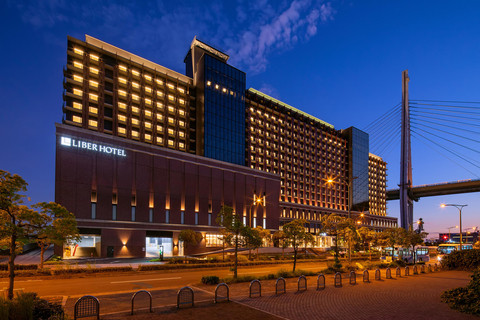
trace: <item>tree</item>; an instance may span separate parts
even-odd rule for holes
[[[357,233],[361,244],[363,247],[364,251],[366,251],[368,246],[369,255],[371,261],[371,245],[373,242],[376,236],[376,232],[373,230],[367,227],[362,227],[357,230]]]
[[[195,246],[199,243],[200,243],[202,239],[202,235],[200,233],[190,229],[185,229],[180,232],[180,233],[178,237],[179,240],[184,242],[185,246],[187,247],[191,246]]]
[[[258,259],[259,252],[258,254],[258,248],[261,247],[263,247],[264,243],[265,243],[269,244],[272,240],[272,236],[270,230],[264,228],[260,226],[258,226],[254,229],[258,230],[260,238],[261,238],[261,243],[259,247],[258,246],[257,249],[257,259]]]
[[[218,224],[224,228],[224,232],[227,243],[228,243],[234,247],[234,279],[237,279],[238,273],[238,248],[244,246],[244,240],[241,236],[242,231],[245,227],[242,222],[239,216],[233,213],[233,208],[228,206],[222,206],[222,207],[216,219],[217,224]]]
[[[22,193],[27,191],[27,184],[23,178],[15,174],[13,175],[6,171],[0,170],[0,232],[1,246],[9,249],[9,257],[8,266],[9,276],[8,299],[13,299],[14,283],[15,272],[14,271],[16,255],[20,252],[23,245],[31,241],[32,227],[31,223],[36,213],[23,204],[26,196]]]
[[[278,242],[278,244],[282,249],[282,260],[284,257],[284,249],[288,247],[289,243],[288,244],[288,240],[285,234],[282,230],[278,230],[280,231],[276,231],[272,236],[272,238],[274,242]]]
[[[54,202],[42,202],[32,206],[40,211],[36,214],[31,222],[34,226],[35,230],[36,241],[41,250],[40,261],[40,268],[43,268],[44,252],[53,244],[61,246],[65,243],[69,243],[80,240],[77,224],[74,214],[70,212],[61,205]]]
[[[338,244],[339,240],[345,240],[346,236],[346,230],[351,227],[352,223],[346,218],[335,214],[331,214],[326,216],[322,219],[322,228],[321,232],[325,232],[334,238],[335,265],[334,266],[335,269],[339,269],[342,267],[339,260],[339,251]]]
[[[410,230],[405,230],[404,236],[402,240],[402,244],[406,247],[408,248],[412,247],[413,257],[413,261],[415,264],[416,260],[415,246],[422,244],[423,244],[424,238],[429,234],[425,232],[417,233],[416,231]]]
[[[294,251],[294,255],[293,272],[295,271],[296,265],[297,256],[298,248],[303,244],[310,239],[310,234],[306,232],[305,227],[307,221],[303,219],[298,219],[289,222],[283,225],[283,231],[288,242],[288,244],[292,246]]]
[[[254,250],[259,248],[262,244],[262,238],[259,230],[255,228],[245,227],[244,227],[241,232],[241,236],[243,237],[245,245],[249,250],[249,260],[251,260],[251,250]]]

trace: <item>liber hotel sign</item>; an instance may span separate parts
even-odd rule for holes
[[[125,149],[116,148],[111,146],[103,145],[98,143],[85,140],[79,140],[69,137],[60,136],[60,143],[62,146],[75,148],[80,149],[90,150],[96,152],[122,157],[126,157]]]

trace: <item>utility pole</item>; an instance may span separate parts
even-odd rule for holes
[[[410,192],[412,185],[412,175],[411,152],[410,127],[409,98],[408,81],[409,83],[408,70],[404,70],[402,73],[402,113],[401,138],[400,185],[400,209],[401,227],[409,231],[413,226],[413,200],[410,196]]]

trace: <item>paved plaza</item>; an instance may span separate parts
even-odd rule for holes
[[[308,290],[297,293],[297,279],[287,279],[286,294],[275,295],[275,280],[262,281],[262,297],[249,298],[248,294],[249,282],[230,285],[231,308],[237,311],[240,306],[244,309],[249,319],[253,317],[261,318],[263,317],[285,319],[442,319],[479,319],[474,316],[463,314],[451,309],[440,301],[441,293],[445,290],[468,285],[471,273],[459,271],[442,271],[417,275],[405,276],[402,268],[402,277],[396,278],[393,271],[393,279],[385,279],[385,270],[382,271],[382,281],[374,280],[374,272],[370,271],[370,283],[364,283],[360,273],[357,277],[357,285],[350,285],[347,277],[343,279],[342,287],[334,287],[333,275],[326,275],[326,286],[324,290],[316,290],[316,277],[308,277]],[[166,314],[170,314],[176,318],[188,318],[195,314],[196,307],[177,311],[174,306],[176,302],[176,290],[152,290],[154,314],[145,314],[147,305],[145,298],[139,298],[136,307],[141,315],[129,316],[131,294],[97,296],[100,302],[102,318],[109,319],[147,319],[164,318]],[[214,308],[213,297],[215,286],[192,284],[195,294],[195,303],[200,306],[198,318],[203,318],[202,313],[210,307]],[[73,306],[77,298],[71,298],[66,301],[66,312],[73,315]],[[225,303],[223,308],[228,310],[229,303]],[[242,318],[241,314],[236,314],[235,319]],[[254,316],[250,308],[256,312]]]

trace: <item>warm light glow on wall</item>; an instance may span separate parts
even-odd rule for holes
[[[82,77],[78,75],[74,74],[73,77],[74,81],[81,82],[83,82],[83,77]]]
[[[81,69],[83,69],[83,64],[77,61],[74,61],[73,63],[74,67]]]
[[[83,55],[84,53],[84,51],[82,49],[74,47],[76,48],[73,49],[76,54]]]
[[[89,68],[90,72],[90,73],[97,74],[99,73],[99,69],[92,67]]]
[[[82,110],[82,104],[77,102],[73,102],[72,104],[74,109]]]

